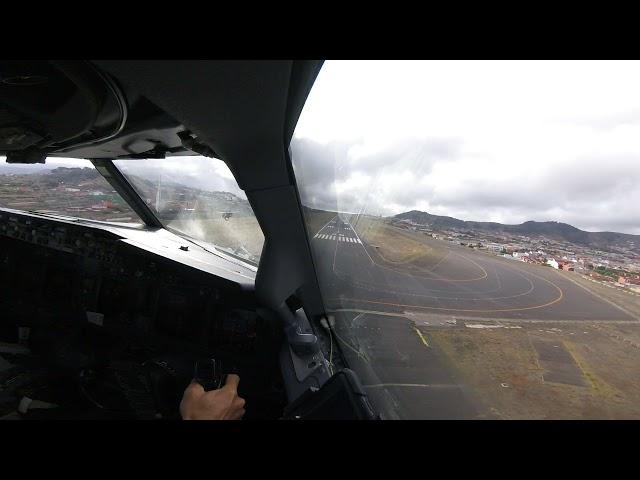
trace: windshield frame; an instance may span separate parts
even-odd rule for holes
[[[155,214],[145,203],[126,178],[115,165],[111,160],[97,159],[99,160],[91,160],[91,162],[99,173],[103,176],[108,183],[110,183],[128,205],[129,205],[148,227],[155,228],[164,228],[162,223]]]

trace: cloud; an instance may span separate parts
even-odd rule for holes
[[[378,151],[362,141],[322,143],[295,137],[290,148],[303,204],[314,208],[388,215],[415,209],[470,220],[518,223],[529,220],[558,220],[592,231],[607,230],[640,234],[640,153],[617,154],[579,155],[557,164],[548,162],[530,163],[517,162],[497,164],[491,157],[474,156],[459,138],[410,138],[396,141]]]
[[[359,211],[364,208],[378,213],[382,210],[388,210],[387,202],[405,204],[412,198],[419,197],[426,186],[415,180],[427,176],[435,164],[453,160],[459,150],[461,143],[458,139],[437,138],[431,139],[411,138],[381,146],[360,141],[351,142],[343,141],[330,142],[325,144],[304,138],[294,138],[291,143],[291,156],[303,204],[314,208],[349,211]]]
[[[388,214],[414,209],[466,219],[518,223],[528,220],[558,220],[589,230],[608,230],[640,234],[640,140],[640,61],[326,61],[316,80],[297,125],[292,146],[293,162],[300,168],[304,163],[309,175],[299,174],[302,200],[317,207]]]
[[[570,118],[566,120],[573,124],[586,126],[597,129],[608,130],[620,127],[622,125],[635,125],[640,124],[640,108],[635,108],[630,110],[595,116],[590,116],[579,118]]]

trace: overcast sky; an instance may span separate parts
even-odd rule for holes
[[[388,215],[414,209],[470,220],[518,223],[528,220],[559,220],[590,231],[606,230],[640,234],[640,62],[518,61],[430,61],[426,62],[376,61],[326,61],[318,77],[302,113],[291,148],[303,202],[309,206]]]

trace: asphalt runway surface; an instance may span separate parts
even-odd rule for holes
[[[477,418],[481,414],[472,395],[417,326],[440,326],[463,319],[495,320],[504,322],[533,321],[639,321],[637,313],[629,311],[571,281],[569,276],[548,267],[527,264],[425,237],[422,242],[433,249],[433,255],[415,262],[400,264],[385,260],[374,247],[360,237],[350,222],[351,215],[338,215],[313,235],[312,243],[325,303],[334,316],[337,339],[351,367],[357,372],[374,403],[390,408],[385,416],[395,418]]]

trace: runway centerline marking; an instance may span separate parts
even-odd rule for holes
[[[359,244],[360,244],[369,258],[372,264],[375,264],[369,253],[365,247],[358,234],[350,223],[351,222],[345,222],[342,219],[343,223],[346,223],[349,227],[354,233],[355,234]]]
[[[338,215],[336,215],[330,220],[322,227],[315,233],[317,234],[319,233],[338,217]]]

